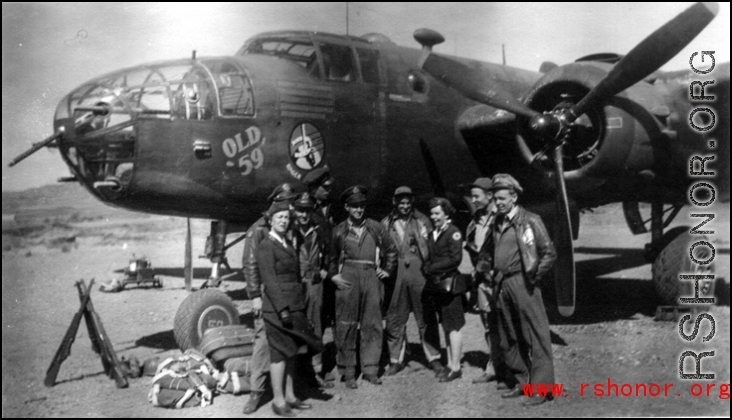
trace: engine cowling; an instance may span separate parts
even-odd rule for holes
[[[636,116],[639,111],[647,114],[642,108],[638,109],[638,99],[646,89],[634,86],[609,99],[600,106],[590,109],[576,120],[567,135],[564,147],[564,173],[568,189],[574,191],[586,190],[602,185],[607,179],[624,170],[639,132],[648,139],[645,130],[636,130]],[[607,75],[613,65],[600,62],[578,62],[555,68],[542,77],[529,91],[524,104],[537,111],[556,114],[558,116],[581,99]],[[524,159],[549,174],[553,171],[550,148],[546,139],[538,136],[528,128],[528,124],[519,124],[518,144]]]

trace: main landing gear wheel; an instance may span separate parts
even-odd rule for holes
[[[205,330],[216,327],[239,324],[239,313],[231,298],[219,290],[213,289],[204,289],[191,294],[181,304],[175,316],[174,323],[174,334],[175,340],[181,350],[184,351],[190,348],[197,348]]]
[[[652,276],[656,293],[662,305],[679,305],[678,297],[694,297],[694,281],[678,279],[680,274],[714,274],[714,263],[703,265],[698,264],[691,260],[689,253],[691,245],[699,241],[710,241],[705,236],[693,235],[689,234],[689,227],[678,227],[666,232],[660,240],[660,245],[665,245],[660,253],[654,261],[652,267]],[[699,297],[714,297],[714,280],[699,280]],[[700,246],[694,249],[694,257],[700,261],[708,260],[711,256],[711,251],[706,247]],[[695,307],[704,308],[710,306],[694,305]]]

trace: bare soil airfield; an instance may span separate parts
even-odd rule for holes
[[[716,250],[717,304],[708,311],[717,322],[713,340],[703,344],[699,336],[692,344],[680,339],[677,322],[654,322],[655,305],[650,266],[643,259],[643,246],[649,235],[632,236],[626,228],[620,205],[608,206],[583,214],[579,240],[575,242],[578,277],[578,310],[572,318],[564,319],[549,309],[557,382],[564,385],[565,396],[538,407],[524,409],[519,400],[502,400],[494,384],[473,385],[470,380],[480,374],[486,360],[486,348],[478,315],[468,314],[464,335],[463,379],[445,384],[438,383],[424,366],[413,321],[408,325],[411,357],[409,368],[378,387],[361,382],[358,390],[347,390],[341,383],[324,394],[305,389],[301,394],[314,404],[313,410],[297,413],[304,417],[377,417],[662,416],[730,416],[730,401],[720,398],[720,385],[730,383],[729,236],[729,204],[716,206],[711,238]],[[2,278],[2,404],[4,417],[220,417],[239,416],[247,396],[218,395],[210,407],[173,410],[154,408],[147,400],[150,378],[131,379],[129,389],[119,389],[103,374],[100,359],[93,353],[84,323],[52,389],[43,386],[44,375],[79,304],[74,281],[94,278],[98,284],[122,275],[122,271],[133,256],[149,258],[165,286],[160,289],[129,288],[121,293],[107,294],[94,289],[91,297],[119,356],[145,358],[155,355],[163,357],[178,353],[173,337],[173,316],[187,294],[183,287],[184,219],[144,215],[111,208],[96,201],[77,185],[60,185],[17,193],[3,193]],[[594,384],[606,386],[609,379],[613,384],[673,384],[667,396],[594,396]],[[703,359],[702,372],[716,373],[713,381],[681,381],[678,372],[678,358],[685,350],[715,351],[715,356]],[[229,282],[221,288],[236,300],[242,314],[249,312],[242,282]],[[193,221],[194,255],[202,254],[209,221]],[[196,260],[194,286],[199,287],[209,273],[208,260]],[[227,255],[235,268],[240,265],[241,245]],[[686,208],[671,227],[690,224]],[[268,402],[254,416],[273,417]],[[691,394],[693,383],[702,383],[704,392],[699,397]],[[700,336],[709,334],[709,322],[701,323]],[[581,397],[580,384],[590,384]],[[707,384],[714,384],[707,397]]]

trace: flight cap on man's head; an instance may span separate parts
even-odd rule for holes
[[[328,166],[324,164],[324,166],[316,169],[309,172],[302,178],[302,182],[309,188],[316,188],[322,186],[328,186],[332,185],[335,180],[330,174]]]
[[[479,188],[487,192],[491,190],[492,184],[493,186],[491,179],[486,177],[481,177],[476,179],[473,183],[469,184],[469,188],[471,189],[475,188]]]
[[[366,187],[360,185],[356,185],[348,188],[342,193],[340,197],[342,202],[347,205],[351,205],[359,203],[363,203],[367,201],[366,198],[367,191]]]
[[[410,197],[414,196],[413,192],[411,188],[407,186],[401,186],[396,189],[394,193],[394,198]]]
[[[315,208],[315,203],[312,197],[309,193],[306,192],[299,195],[297,199],[294,203],[294,207],[297,209],[307,210],[311,210]]]
[[[268,202],[272,203],[276,201],[283,201],[292,200],[296,198],[297,194],[291,184],[287,183],[283,183],[275,188],[268,198]]]
[[[523,190],[518,181],[512,176],[508,174],[495,174],[492,180],[492,186],[490,189],[490,191],[494,192],[498,190],[507,189],[518,194],[522,194]]]

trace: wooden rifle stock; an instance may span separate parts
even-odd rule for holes
[[[79,326],[81,318],[85,313],[94,281],[92,278],[88,288],[84,289],[81,280],[75,284],[79,290],[80,295],[81,305],[74,317],[58,349],[50,366],[47,371],[44,381],[45,386],[50,387],[54,386],[58,374],[62,363],[70,354],[71,347],[75,339]]]
[[[118,388],[125,388],[129,385],[125,374],[122,369],[119,361],[110,341],[105,331],[100,318],[94,309],[91,300],[87,300],[84,313],[85,319],[94,351],[101,356],[103,368],[105,372],[110,378],[114,379]]]

